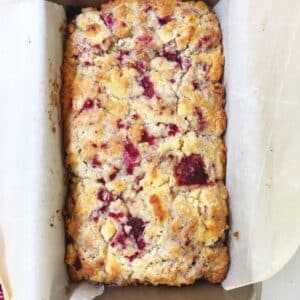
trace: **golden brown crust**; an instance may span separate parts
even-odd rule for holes
[[[155,216],[161,221],[163,221],[166,217],[167,214],[165,209],[161,200],[156,194],[150,196],[150,202],[153,207],[153,211]]]
[[[176,285],[192,284],[195,280],[203,278],[213,282],[221,282],[226,275],[229,261],[228,251],[223,241],[227,227],[227,191],[223,183],[225,174],[226,148],[221,137],[226,127],[226,117],[224,111],[224,87],[218,83],[222,75],[224,62],[221,43],[221,34],[216,17],[203,2],[160,1],[156,0],[116,0],[103,5],[101,10],[85,9],[70,23],[62,70],[63,82],[62,94],[66,164],[71,174],[71,183],[65,211],[67,243],[66,261],[70,278],[75,281],[84,280],[121,285],[135,284]]]
[[[204,275],[205,279],[212,283],[218,283],[224,280],[225,276],[227,273],[229,266],[229,257],[228,248],[226,247],[216,247],[209,250],[207,254],[204,254],[208,264],[207,270]]]

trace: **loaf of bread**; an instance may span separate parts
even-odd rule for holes
[[[214,283],[222,281],[226,275],[229,262],[228,251],[224,241],[227,228],[227,191],[224,185],[226,150],[222,137],[226,124],[224,109],[224,88],[219,82],[222,75],[224,62],[219,24],[214,13],[202,2],[182,2],[178,0],[118,0],[102,5],[101,9],[85,9],[71,21],[68,27],[63,68],[63,111],[66,164],[70,174],[70,184],[65,211],[66,234],[67,238],[66,262],[71,279],[75,281],[84,280],[118,285],[145,284],[186,285],[202,278]]]

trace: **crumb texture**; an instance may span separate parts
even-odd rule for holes
[[[121,0],[102,5],[101,9],[85,9],[69,23],[62,71],[64,83],[62,91],[66,164],[70,172],[70,190],[66,203],[65,216],[67,240],[66,262],[71,279],[75,281],[84,280],[121,285],[136,284],[162,284],[179,286],[192,283],[201,277],[215,283],[222,281],[227,273],[229,258],[224,239],[227,226],[227,191],[224,185],[226,150],[222,137],[226,124],[224,109],[224,87],[219,83],[223,70],[223,58],[220,28],[215,15],[203,2]]]

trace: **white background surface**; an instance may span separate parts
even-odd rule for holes
[[[262,300],[300,300],[300,249],[297,253],[293,258],[286,266],[285,268],[271,279],[264,282],[262,290]]]

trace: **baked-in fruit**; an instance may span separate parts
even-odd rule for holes
[[[66,260],[70,277],[75,281],[84,280],[121,285],[142,283],[174,285],[192,284],[195,280],[203,278],[213,282],[221,282],[226,275],[229,262],[228,251],[224,241],[227,224],[227,192],[224,183],[226,148],[221,137],[226,127],[226,120],[224,112],[224,88],[219,82],[223,69],[223,59],[220,27],[214,14],[202,1],[194,2],[146,0],[119,0],[102,5],[101,9],[85,9],[69,24],[63,68],[63,109],[66,164],[70,172],[70,189],[66,204],[65,215],[67,242]]]

